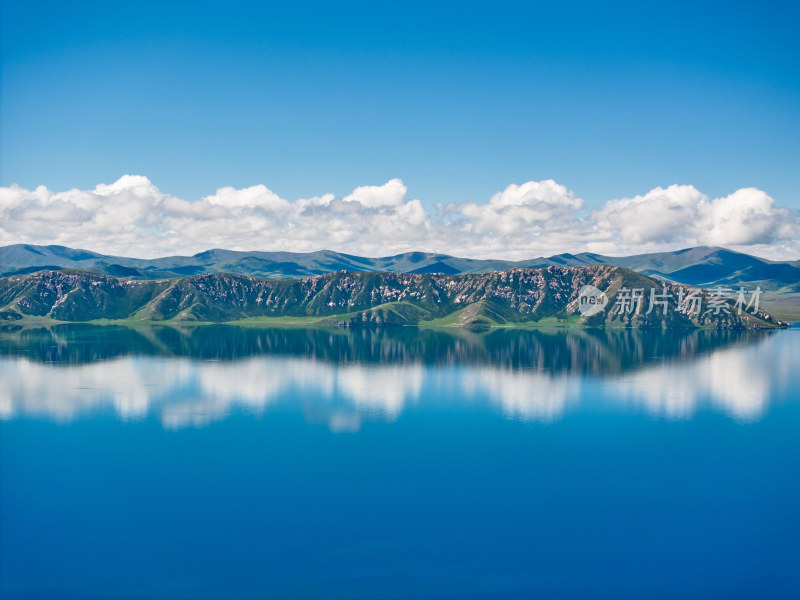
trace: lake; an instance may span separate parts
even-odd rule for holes
[[[0,330],[0,596],[4,598],[641,598],[798,598],[800,585],[800,328],[776,331],[487,330],[343,330],[261,329],[220,326],[131,328],[75,325],[36,329],[8,325]]]

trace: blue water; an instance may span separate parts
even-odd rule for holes
[[[0,343],[0,598],[799,598],[800,591],[800,330],[754,333],[527,332],[373,332],[265,331],[219,328],[136,330],[69,327],[52,330],[3,330]]]

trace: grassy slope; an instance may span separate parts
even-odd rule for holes
[[[760,306],[766,311],[778,319],[786,321],[800,321],[800,293],[794,292],[765,292],[761,298]]]

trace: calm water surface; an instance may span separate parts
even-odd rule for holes
[[[0,598],[796,598],[800,584],[800,328],[775,332],[469,331],[432,332],[407,328],[379,331],[262,330],[221,327],[132,329],[82,326],[0,329]]]

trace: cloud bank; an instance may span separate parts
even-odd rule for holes
[[[283,199],[262,184],[242,189],[226,187],[193,202],[161,191],[145,176],[125,175],[112,184],[101,184],[90,190],[51,191],[42,186],[30,191],[17,185],[0,188],[0,245],[19,243],[64,245],[117,255],[146,258],[178,254],[193,254],[207,249],[309,251],[327,249],[367,256],[384,256],[417,249],[477,258],[523,259],[560,253],[585,251],[620,255],[704,245],[723,246],[771,258],[796,259],[800,256],[800,219],[796,211],[776,205],[774,199],[757,188],[742,188],[723,198],[709,198],[691,185],[673,185],[630,198],[613,199],[588,212],[573,191],[552,180],[511,184],[484,202],[469,202],[425,207],[420,200],[409,198],[405,184],[398,178],[381,185],[361,186],[342,198],[330,194],[294,200]]]

